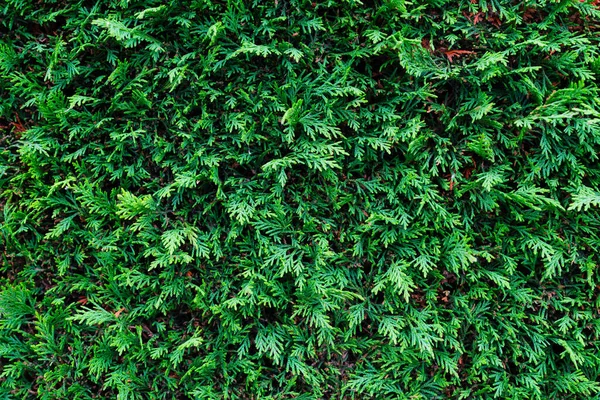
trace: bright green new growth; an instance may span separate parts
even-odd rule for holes
[[[278,0],[266,2],[179,0],[4,0],[0,5],[0,397],[10,399],[322,399],[588,399],[600,397],[600,279],[598,275],[600,240],[600,5],[591,1],[432,1]]]

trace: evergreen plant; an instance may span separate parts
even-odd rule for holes
[[[600,3],[592,0],[247,0],[0,0],[0,398],[9,399],[587,399],[600,398],[600,88]]]

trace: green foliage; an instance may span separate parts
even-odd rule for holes
[[[594,1],[436,1],[276,0],[271,2],[147,0],[66,1],[5,0],[0,7],[0,397],[10,399],[196,399],[369,398],[394,399],[587,399],[600,397],[600,256],[600,89],[600,8]]]

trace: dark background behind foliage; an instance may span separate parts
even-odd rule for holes
[[[71,1],[1,0],[0,17],[0,397],[10,399],[192,399],[373,398],[384,399],[588,399],[600,396],[599,281],[600,181],[599,4],[587,1],[290,1]]]

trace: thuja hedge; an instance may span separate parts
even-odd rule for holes
[[[600,242],[600,6],[590,1],[303,0],[245,1],[168,0],[3,0],[0,15],[0,397],[55,399],[323,399],[587,399],[600,397],[600,279],[598,270]]]

